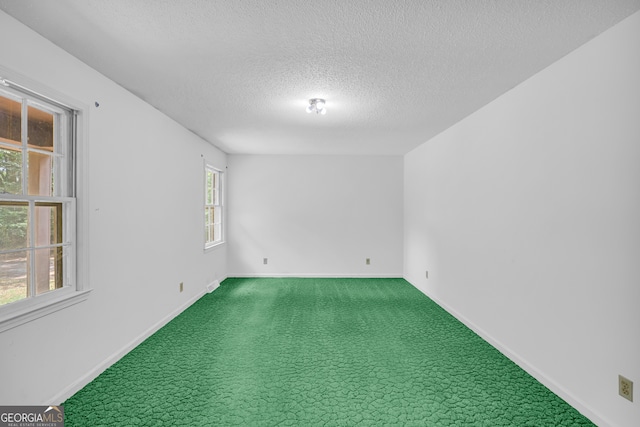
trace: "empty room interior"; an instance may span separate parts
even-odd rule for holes
[[[558,425],[639,426],[640,349],[640,1],[399,1],[299,1],[0,0],[0,275],[0,403],[1,407],[47,405],[64,408],[67,425]]]

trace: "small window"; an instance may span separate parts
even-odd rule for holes
[[[0,79],[0,318],[2,322],[21,316],[56,299],[56,302],[76,291],[76,240],[75,147],[77,110],[4,79]]]
[[[205,234],[205,248],[211,247],[223,242],[223,219],[222,196],[222,172],[206,164],[205,169],[205,203],[204,212]]]

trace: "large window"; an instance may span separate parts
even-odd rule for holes
[[[60,296],[66,291],[75,290],[75,245],[76,211],[74,165],[74,143],[76,132],[76,112],[71,108],[16,84],[0,78],[0,313],[15,312],[16,307],[24,309],[50,299],[52,295]]]
[[[205,233],[205,249],[223,242],[223,228],[222,223],[223,219],[222,198],[222,172],[206,164],[205,169],[205,204],[204,211]]]

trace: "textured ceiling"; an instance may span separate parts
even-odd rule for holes
[[[313,1],[275,0],[0,0],[0,8],[228,153],[320,154],[403,154],[442,131],[639,9],[640,0],[412,0],[319,0]],[[309,98],[326,98],[328,113],[324,116],[304,113]]]

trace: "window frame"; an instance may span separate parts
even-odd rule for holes
[[[27,106],[42,106],[49,110],[64,111],[68,135],[71,140],[63,155],[71,163],[64,175],[66,180],[61,185],[66,187],[66,194],[54,193],[50,196],[29,195],[24,190],[26,184],[23,183],[23,194],[15,195],[3,194],[0,199],[7,202],[15,201],[28,203],[32,206],[39,204],[61,203],[64,212],[63,217],[62,230],[64,237],[66,256],[62,287],[57,289],[0,306],[0,333],[25,323],[78,303],[87,299],[91,290],[88,280],[88,256],[82,248],[88,247],[88,201],[85,196],[88,185],[88,165],[87,132],[88,106],[41,84],[0,66],[0,87],[4,96],[8,94],[10,99],[17,97],[27,99]],[[39,246],[30,241],[27,246],[32,249]],[[52,150],[52,159],[56,154],[55,144]],[[24,151],[24,144],[19,148]],[[54,163],[53,168],[60,167]]]
[[[204,249],[207,250],[225,243],[225,232],[224,228],[225,224],[224,193],[224,172],[220,169],[205,161],[204,166],[204,189],[203,193],[204,197],[203,203]],[[212,194],[213,203],[208,203],[209,198],[208,185],[208,177],[209,171],[217,176],[216,184],[213,189],[215,194]],[[214,227],[219,224],[220,239],[208,240],[208,231],[210,227]],[[211,209],[218,214],[219,221],[207,222],[207,209]]]

